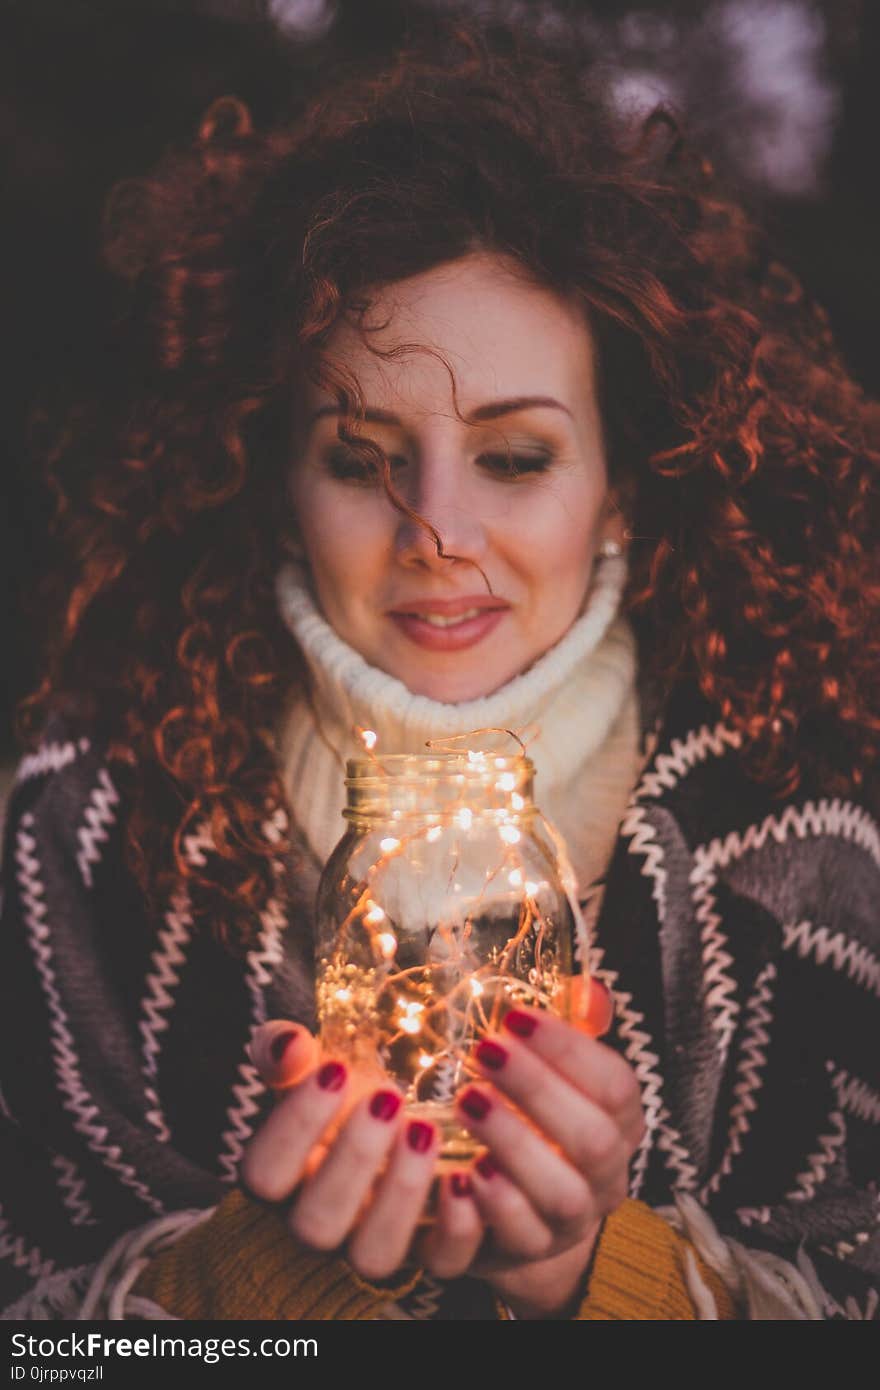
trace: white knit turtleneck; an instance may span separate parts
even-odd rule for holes
[[[638,765],[638,709],[635,690],[636,642],[629,622],[618,611],[626,573],[624,557],[600,559],[583,610],[564,636],[529,668],[489,695],[453,705],[413,693],[398,679],[373,666],[337,635],[318,609],[302,566],[286,564],[276,578],[279,612],[303,651],[313,682],[313,701],[298,694],[285,712],[278,735],[282,772],[293,813],[321,864],[344,832],[344,759],[364,754],[354,726],[375,730],[380,752],[424,752],[426,740],[489,727],[525,732],[528,754],[535,764],[535,800],[563,834],[578,881],[585,887],[603,872]],[[480,746],[511,748],[509,739],[483,738]]]

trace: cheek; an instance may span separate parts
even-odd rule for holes
[[[344,489],[317,486],[301,488],[294,501],[310,567],[322,598],[333,603],[333,607],[345,607],[360,594],[364,593],[382,566],[387,549],[387,526],[362,494]]]
[[[571,572],[576,579],[589,567],[595,534],[600,517],[604,492],[600,482],[574,477],[530,489],[510,512],[505,529],[509,539],[509,547],[518,552],[529,569],[536,574],[561,575]]]

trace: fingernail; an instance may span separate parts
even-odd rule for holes
[[[491,1107],[491,1103],[482,1093],[472,1089],[467,1089],[458,1099],[458,1104],[465,1113],[473,1119],[480,1120],[486,1116]]]
[[[337,1092],[344,1084],[346,1077],[346,1068],[340,1063],[336,1061],[329,1061],[320,1068],[317,1074],[318,1085],[323,1089]]]
[[[473,1190],[473,1185],[469,1176],[465,1173],[457,1172],[452,1175],[450,1182],[450,1187],[453,1194],[460,1197],[470,1195]]]
[[[290,1044],[297,1035],[296,1030],[291,1029],[280,1032],[275,1036],[270,1044],[269,1049],[273,1062],[279,1064],[282,1060]]]
[[[532,1016],[516,1010],[509,1010],[502,1021],[507,1029],[518,1037],[527,1038],[533,1034],[537,1026],[537,1020]]]
[[[597,992],[603,1006],[613,1017],[614,1004],[613,997],[610,990],[605,983],[591,976],[591,990]]]
[[[497,1165],[488,1153],[476,1161],[474,1166],[483,1178],[487,1180],[494,1176],[499,1170]]]
[[[508,1052],[502,1046],[491,1040],[484,1039],[479,1042],[475,1054],[479,1063],[492,1070],[500,1070],[508,1059]]]
[[[400,1108],[401,1097],[394,1092],[383,1090],[375,1093],[371,1100],[369,1108],[371,1113],[375,1118],[385,1121],[391,1120]]]
[[[579,1021],[580,1025],[595,1037],[600,1037],[608,1031],[614,1019],[614,1000],[611,991],[601,980],[591,977],[589,981],[586,1009]]]
[[[420,1154],[426,1152],[432,1143],[435,1131],[433,1126],[419,1121],[414,1121],[409,1124],[407,1131],[407,1140],[411,1148]]]

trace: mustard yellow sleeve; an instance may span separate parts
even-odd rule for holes
[[[370,1320],[382,1304],[409,1292],[420,1279],[421,1270],[391,1287],[378,1287],[359,1277],[341,1256],[313,1251],[297,1243],[287,1227],[282,1212],[251,1201],[240,1189],[232,1189],[211,1217],[154,1258],[141,1274],[131,1292],[151,1299],[174,1317],[186,1320],[259,1319],[270,1320]]]
[[[719,1276],[700,1258],[692,1244],[646,1204],[630,1198],[606,1217],[595,1252],[586,1295],[571,1320],[699,1320],[700,1313],[687,1283],[686,1264],[692,1259],[702,1282],[712,1293],[719,1320],[735,1320],[743,1316]],[[495,1300],[498,1318],[510,1317],[502,1300]]]

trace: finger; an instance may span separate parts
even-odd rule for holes
[[[375,1091],[358,1101],[319,1168],[303,1182],[288,1216],[289,1226],[294,1235],[307,1244],[318,1249],[334,1249],[343,1243],[353,1226],[380,1172],[384,1167],[399,1130],[403,1096],[388,1087]]]
[[[292,1192],[302,1176],[309,1152],[327,1129],[344,1102],[349,1079],[346,1067],[335,1059],[329,1059],[296,1085],[284,1091],[277,1104],[246,1146],[240,1167],[241,1180],[246,1189],[258,1198],[275,1202],[285,1200]]]
[[[434,1175],[439,1139],[437,1127],[419,1120],[410,1120],[400,1128],[386,1169],[378,1183],[369,1206],[347,1246],[346,1257],[354,1269],[367,1279],[385,1278],[399,1268],[406,1258],[418,1220],[422,1213]]]
[[[542,1222],[557,1232],[576,1233],[596,1214],[596,1200],[588,1176],[579,1171],[521,1116],[505,1103],[500,1093],[472,1085],[456,1098],[458,1110],[471,1133],[491,1149],[492,1160],[532,1206]],[[611,1177],[616,1176],[617,1167],[625,1167],[622,1144],[618,1141],[617,1160]]]
[[[498,1035],[484,1037],[474,1049],[471,1059],[496,1088],[512,1099],[522,1112],[530,1118],[550,1141],[559,1146],[574,1167],[600,1186],[615,1176],[615,1167],[626,1166],[630,1156],[630,1145],[618,1116],[607,1112],[582,1090],[577,1089],[526,1045],[508,1033],[502,1038]],[[588,1039],[575,1037],[576,1043],[600,1046]]]
[[[493,1234],[490,1250],[474,1267],[484,1273],[508,1266],[512,1258],[519,1262],[540,1259],[552,1249],[555,1237],[521,1188],[502,1171],[492,1154],[487,1153],[477,1160],[471,1171],[475,1199],[480,1215]]]
[[[641,1099],[638,1083],[629,1064],[613,1049],[573,1028],[563,1020],[548,1012],[518,1006],[507,1013],[502,1021],[503,1032],[520,1041],[557,1071],[578,1090],[591,1097],[594,1103],[608,1113],[616,1116],[622,1128],[635,1125],[641,1108]]]
[[[472,1264],[483,1238],[484,1226],[474,1198],[473,1183],[469,1172],[458,1171],[444,1176],[438,1183],[436,1219],[417,1245],[414,1257],[416,1262],[436,1278],[451,1279],[465,1273]]]
[[[251,1060],[265,1083],[275,1089],[284,1089],[296,1083],[317,1065],[320,1049],[318,1040],[302,1026],[280,1018],[264,1023],[254,1030],[249,1049]]]

